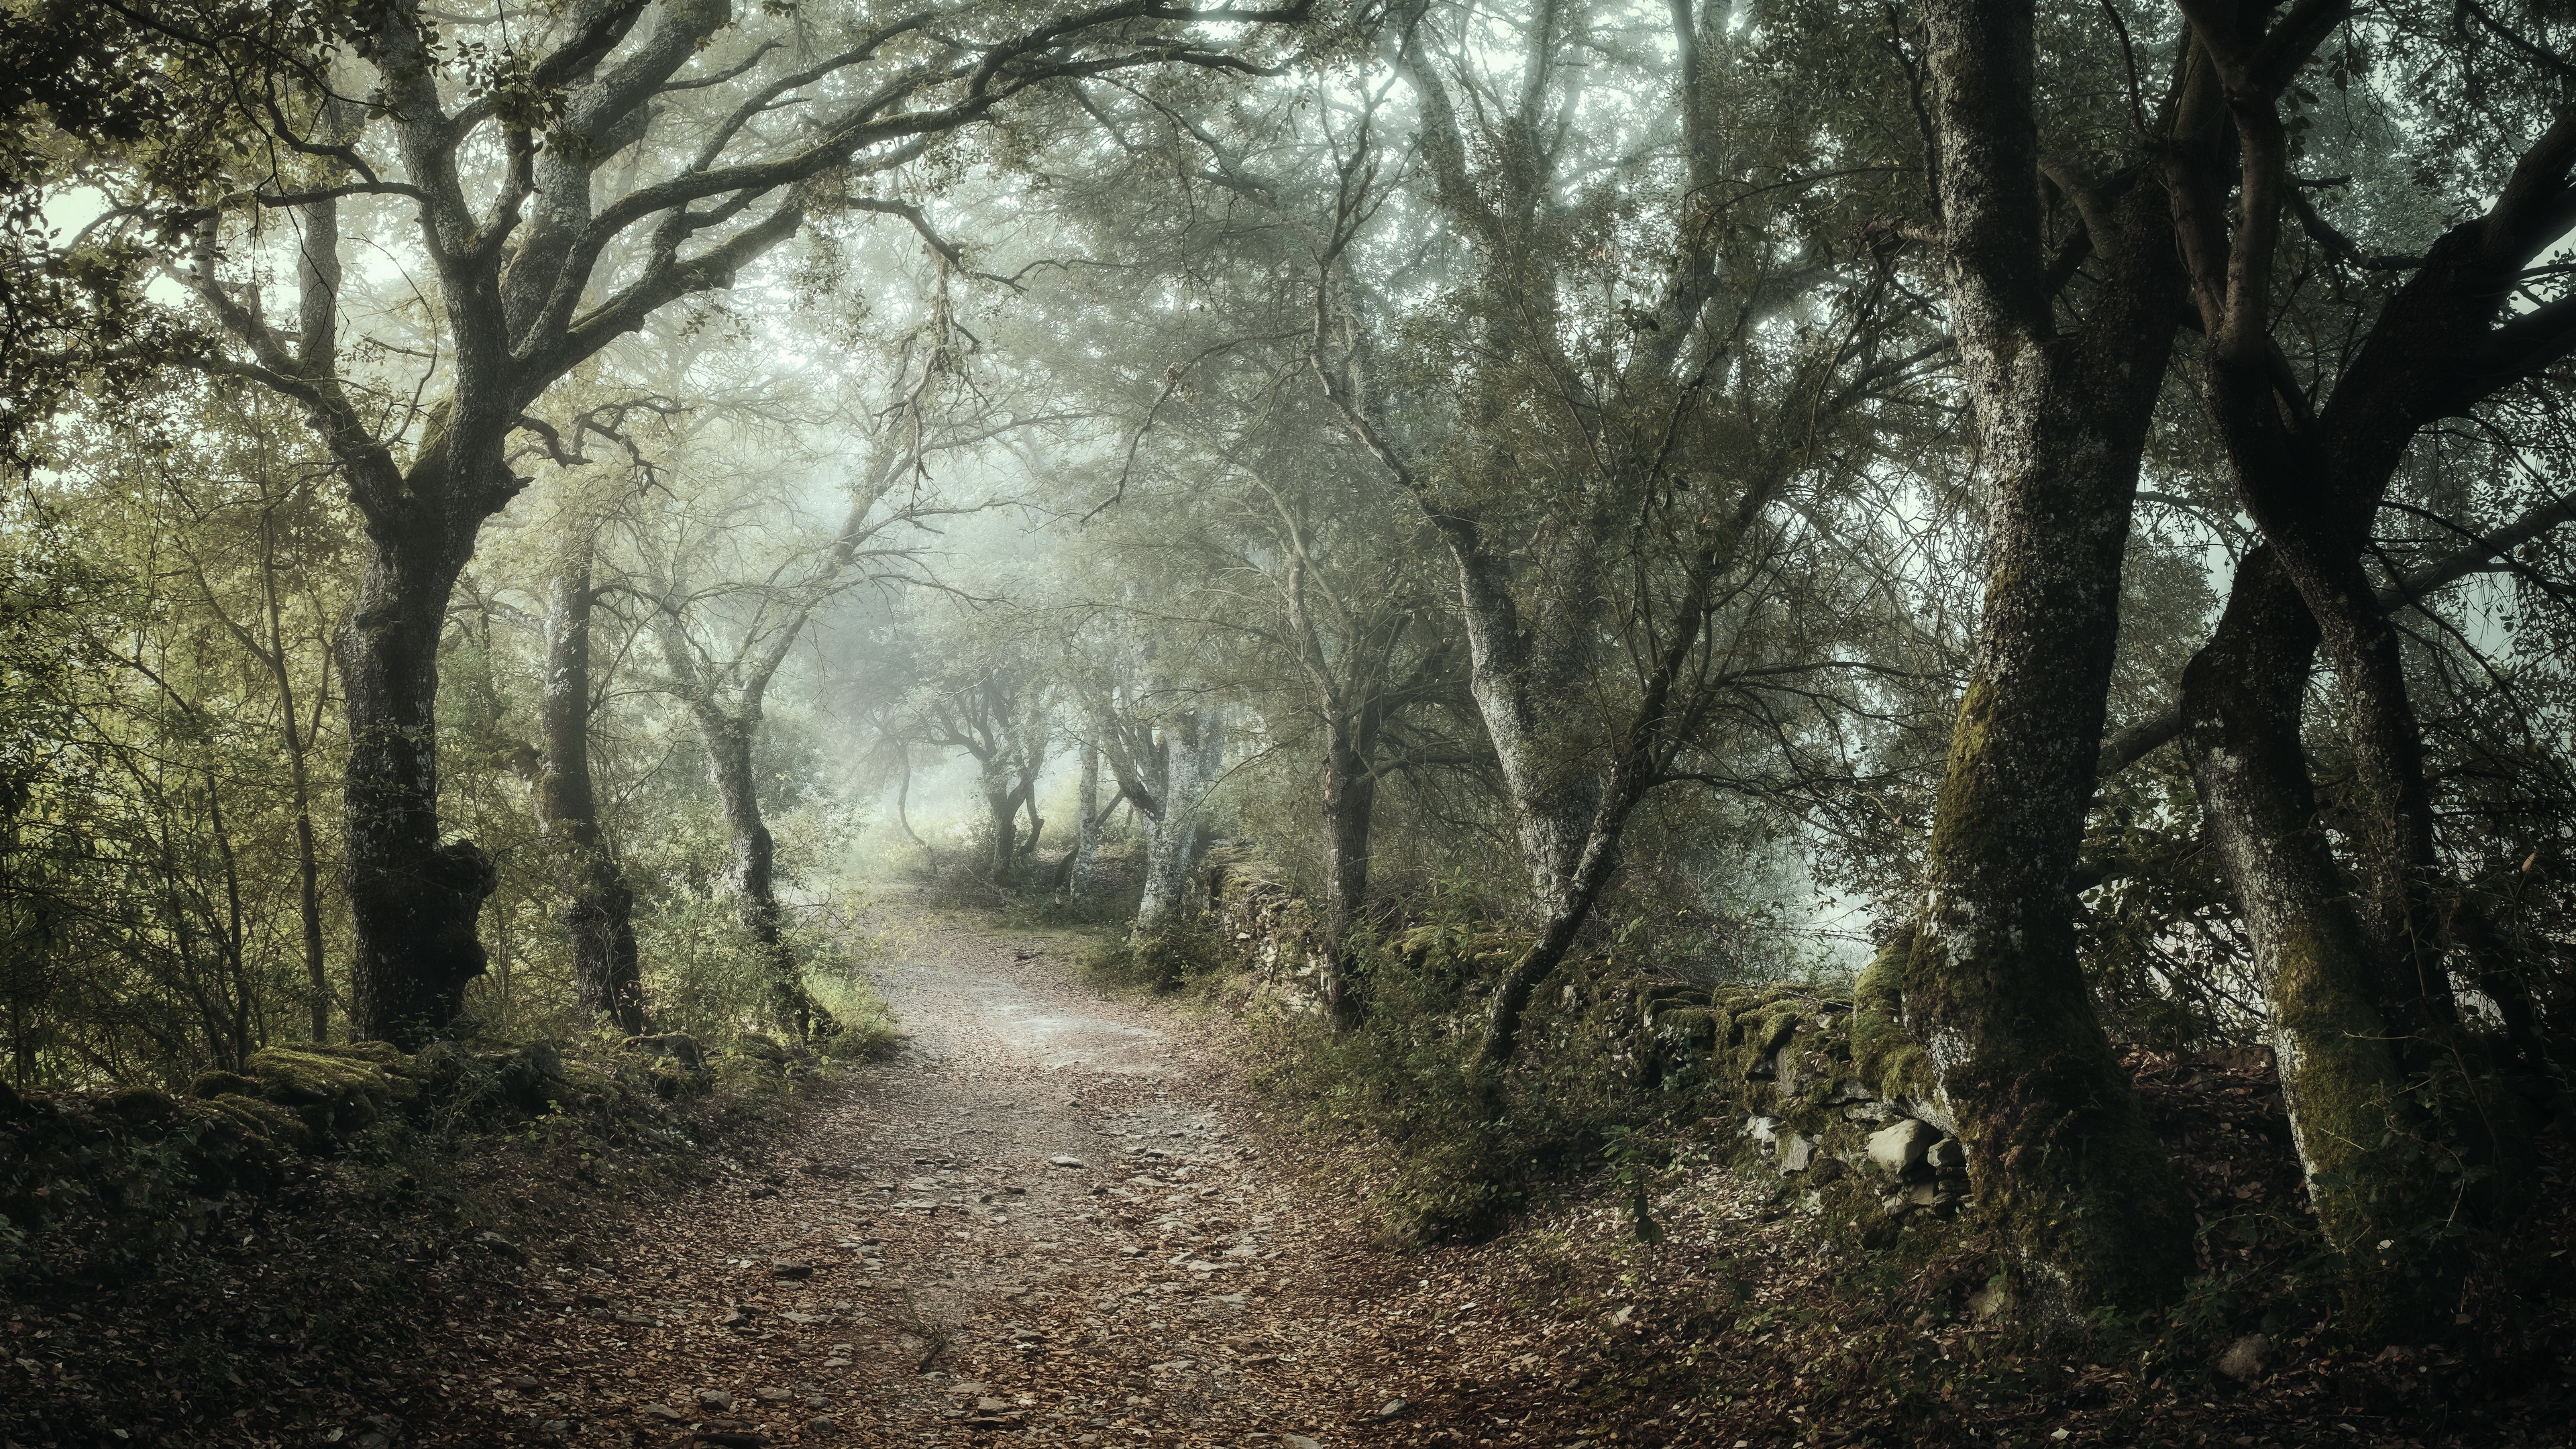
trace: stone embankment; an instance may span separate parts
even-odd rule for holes
[[[1964,1152],[1949,1118],[1921,1088],[1920,1055],[1887,1020],[1873,1020],[1866,989],[1860,1001],[1795,985],[1703,987],[1632,964],[1595,958],[1568,963],[1557,975],[1558,990],[1532,1007],[1599,1039],[1620,1071],[1641,1091],[1699,1089],[1710,1108],[1731,1108],[1746,1160],[1803,1186],[1811,1212],[1844,1194],[1888,1217],[1954,1214],[1968,1194]],[[1322,1011],[1321,985],[1329,965],[1318,911],[1255,864],[1218,858],[1203,881],[1209,908],[1249,980],[1248,1005],[1265,1001],[1293,1011]],[[1468,977],[1497,973],[1523,945],[1511,932],[1422,926],[1400,933],[1388,945],[1416,969],[1451,970]]]

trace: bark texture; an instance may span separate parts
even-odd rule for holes
[[[1148,936],[1174,922],[1186,903],[1188,879],[1198,840],[1203,804],[1222,764],[1223,725],[1212,713],[1186,712],[1164,723],[1137,788],[1128,793],[1146,819],[1145,882],[1133,928],[1138,936]]]
[[[585,1016],[609,1019],[630,1036],[645,1031],[639,954],[631,919],[634,898],[600,825],[590,764],[589,735],[593,697],[591,634],[595,597],[592,581],[593,540],[585,523],[575,523],[550,584],[544,626],[547,654],[542,711],[542,742],[534,798],[538,827],[554,852],[564,901],[562,916],[573,946],[577,1005]]]
[[[355,948],[351,970],[353,1036],[415,1047],[443,1032],[462,1014],[466,985],[486,969],[487,957],[477,935],[478,912],[498,879],[491,861],[473,841],[440,841],[435,730],[437,648],[454,582],[472,546],[473,531],[497,504],[456,507],[443,489],[420,498],[414,509],[380,511],[367,530],[371,546],[352,614],[339,639],[350,751],[345,790],[345,846]],[[500,491],[489,480],[501,470],[496,448],[481,464],[481,489],[457,490],[487,498]]]
[[[2452,1206],[2452,1195],[2421,1152],[2430,1132],[2381,1004],[2381,989],[2349,885],[2325,839],[2301,735],[2301,714],[2320,631],[2275,554],[2265,548],[2241,566],[2219,628],[2185,673],[2185,745],[2209,834],[2234,892],[2266,996],[2285,1104],[2320,1227],[2347,1264],[2346,1326],[2368,1337],[2399,1330],[2456,1291],[2456,1253],[2426,1250],[2418,1235]]]
[[[1103,813],[1099,803],[1101,779],[1101,754],[1096,742],[1085,740],[1079,750],[1076,835],[1066,886],[1069,897],[1078,900],[1086,895],[1098,847]]]
[[[2175,1293],[2190,1265],[2188,1205],[2101,1027],[2077,958],[2070,879],[2095,778],[2115,639],[2121,570],[2144,435],[2168,361],[2183,292],[2161,194],[2142,176],[2085,209],[2091,251],[2105,270],[2077,330],[2061,331],[2042,246],[2032,7],[2014,0],[1942,0],[1926,12],[1935,185],[1952,317],[1991,481],[1985,604],[1927,852],[1924,907],[1903,977],[1903,1025],[1924,1048],[1932,1095],[1950,1114],[1966,1147],[1978,1209],[2010,1242],[2026,1293],[2052,1311],[2159,1302]]]

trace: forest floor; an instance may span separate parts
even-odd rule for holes
[[[1283,1126],[1284,1105],[1245,1088],[1244,1037],[1228,1014],[1102,994],[1078,983],[1072,957],[1083,939],[890,905],[876,975],[911,1040],[898,1055],[831,1086],[788,1135],[687,1192],[603,1214],[557,1242],[529,1241],[519,1289],[451,1318],[401,1374],[402,1403],[325,1428],[320,1443],[373,1445],[1150,1444],[1310,1449],[1351,1445],[2087,1445],[2469,1445],[2563,1443],[2571,1383],[2563,1338],[2505,1400],[2444,1390],[2478,1368],[2475,1348],[2351,1358],[2290,1352],[2254,1387],[2043,1350],[1960,1308],[1983,1280],[1973,1243],[1883,1261],[1821,1231],[1776,1183],[1725,1166],[1726,1124],[1709,1123],[1710,1149],[1656,1191],[1662,1242],[1640,1243],[1621,1197],[1577,1185],[1491,1243],[1403,1252],[1385,1248],[1369,1204],[1370,1154]]]

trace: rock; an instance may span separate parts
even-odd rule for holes
[[[2260,1375],[2272,1352],[2271,1340],[2260,1332],[2238,1338],[2224,1350],[2213,1365],[2216,1372],[2242,1382],[2250,1382]]]
[[[1925,1152],[1924,1161],[1938,1173],[1949,1173],[1964,1170],[1965,1162],[1964,1146],[1957,1138],[1945,1137],[1932,1144]]]
[[[723,1391],[710,1388],[705,1388],[695,1391],[696,1402],[702,1407],[721,1413],[730,1411],[736,1405],[733,1396]]]
[[[814,1268],[811,1263],[799,1260],[781,1258],[773,1261],[770,1271],[774,1278],[790,1280],[801,1280],[812,1276]]]
[[[1928,1124],[1909,1118],[1899,1121],[1871,1135],[1867,1141],[1867,1149],[1874,1163],[1890,1176],[1899,1176],[1921,1164],[1930,1146],[1940,1134]]]
[[[637,1416],[647,1418],[672,1422],[680,1421],[684,1416],[678,1410],[657,1402],[639,1404],[634,1411]]]
[[[795,1396],[792,1392],[786,1389],[774,1387],[761,1387],[752,1391],[755,1397],[766,1402],[786,1402],[792,1400]]]
[[[1087,1170],[1087,1164],[1079,1158],[1067,1155],[1059,1155],[1049,1159],[1049,1166],[1079,1170]]]
[[[1814,1159],[1817,1144],[1793,1131],[1779,1137],[1778,1152],[1779,1167],[1784,1173],[1806,1171]]]
[[[1401,1415],[1411,1407],[1408,1400],[1400,1396],[1389,1400],[1378,1409],[1377,1416],[1381,1419],[1392,1419]]]

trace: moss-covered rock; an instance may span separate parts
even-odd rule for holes
[[[295,1111],[266,1100],[241,1093],[221,1093],[208,1100],[209,1107],[240,1126],[250,1143],[258,1150],[277,1157],[304,1150],[313,1143],[312,1133],[304,1118]]]
[[[262,1084],[255,1078],[231,1071],[216,1070],[198,1074],[189,1084],[188,1095],[201,1099],[211,1099],[229,1094],[256,1097],[262,1090]]]
[[[397,1088],[383,1066],[363,1055],[298,1048],[268,1047],[251,1054],[244,1064],[261,1083],[261,1095],[267,1100],[295,1110],[302,1117],[317,1143],[363,1130],[380,1119],[398,1100]]]

